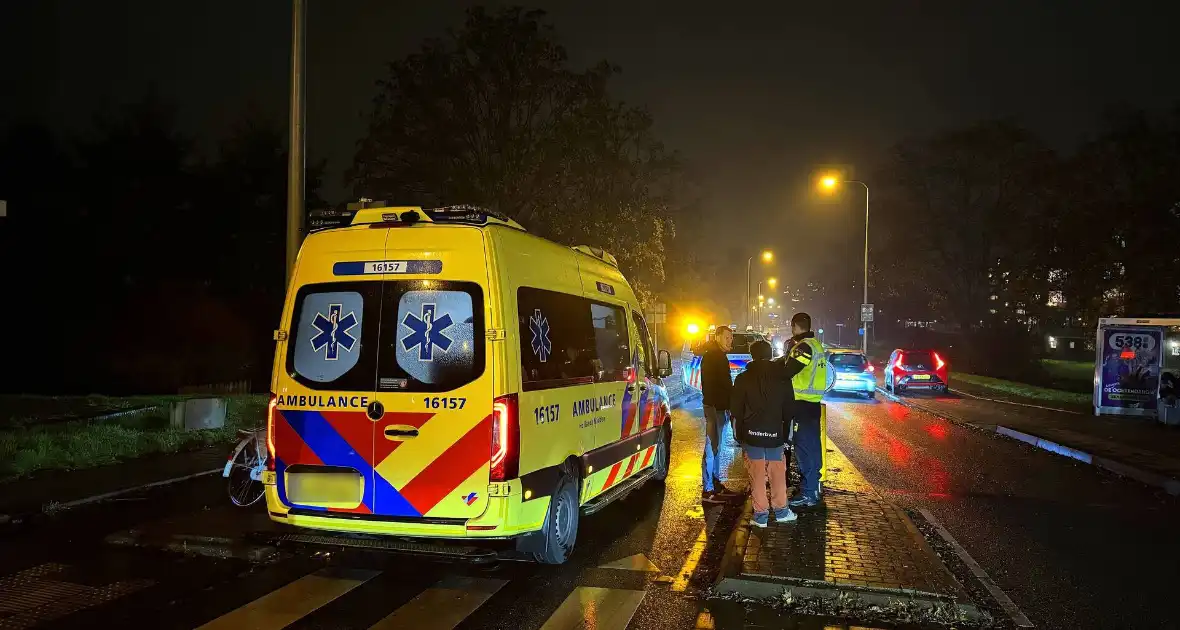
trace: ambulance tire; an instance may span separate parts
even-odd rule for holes
[[[542,534],[543,538],[542,548],[532,555],[538,563],[557,565],[563,564],[573,554],[578,530],[580,512],[577,475],[567,469],[562,475],[550,500],[549,509]]]
[[[669,474],[670,466],[671,436],[671,428],[670,424],[666,423],[661,428],[661,433],[656,446],[655,455],[655,460],[652,467],[653,471],[652,479],[660,483],[664,482]]]

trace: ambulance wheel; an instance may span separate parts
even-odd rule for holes
[[[670,465],[671,437],[671,428],[670,424],[666,423],[661,427],[661,434],[655,450],[652,479],[663,484],[669,473]]]
[[[562,476],[555,491],[551,497],[550,504],[543,531],[543,546],[540,551],[532,553],[538,563],[558,565],[562,564],[573,554],[578,530],[580,512],[577,477],[566,470]]]

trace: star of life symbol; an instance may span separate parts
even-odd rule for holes
[[[448,313],[436,318],[436,304],[423,304],[420,316],[416,316],[412,313],[407,313],[403,319],[402,324],[413,331],[400,340],[404,349],[408,351],[417,346],[420,361],[432,361],[435,346],[445,353],[454,341],[442,332],[454,324],[451,317]]]
[[[532,334],[531,349],[538,357],[541,362],[546,362],[552,352],[552,345],[549,338],[550,330],[549,322],[543,315],[539,309],[535,309],[534,313],[529,320],[529,326]]]
[[[310,341],[314,351],[318,353],[321,349],[325,349],[325,359],[331,361],[338,360],[341,347],[350,353],[358,340],[350,332],[358,323],[354,311],[342,316],[342,304],[330,304],[327,316],[322,313],[317,313],[311,324],[316,333]]]

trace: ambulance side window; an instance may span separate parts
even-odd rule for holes
[[[640,339],[641,344],[640,351],[642,355],[643,364],[649,377],[653,377],[657,374],[654,363],[655,359],[655,352],[645,320],[638,312],[633,312],[633,317]]]
[[[594,335],[598,358],[602,365],[601,381],[626,381],[626,368],[631,365],[631,353],[628,328],[625,312],[622,308],[598,303],[590,303],[590,309],[594,330]]]
[[[330,389],[336,391],[373,391],[382,293],[382,285],[378,282],[339,282],[303,286],[299,291],[295,300],[289,341],[286,348],[286,370],[296,381],[312,389]]]
[[[520,352],[523,387],[527,391],[591,383],[602,370],[598,357],[590,313],[591,302],[579,296],[521,286],[517,293]]]

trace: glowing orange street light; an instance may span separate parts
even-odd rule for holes
[[[750,304],[751,286],[751,266],[754,258],[752,255],[747,262],[747,273],[745,293],[745,303],[749,305]],[[760,259],[764,264],[768,264],[772,262],[774,258],[773,253],[769,250],[763,250],[760,255]],[[749,319],[747,316],[747,327],[749,324]]]
[[[865,228],[864,251],[864,268],[862,304],[862,310],[868,303],[867,287],[869,266],[868,262],[869,248],[868,234],[869,214],[869,188],[866,182],[855,180],[844,180],[842,172],[822,176],[818,181],[821,192],[830,194],[835,192],[840,184],[858,184],[865,188]],[[867,354],[867,323],[865,323],[866,331],[862,338],[862,351]]]

